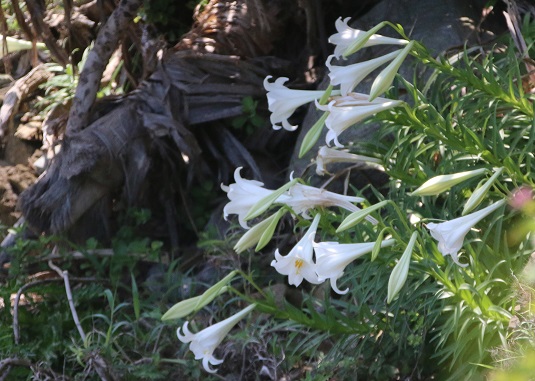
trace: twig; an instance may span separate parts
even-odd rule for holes
[[[49,260],[48,263],[49,267],[54,270],[63,278],[65,286],[65,290],[67,295],[67,298],[73,319],[84,344],[86,341],[86,335],[82,327],[74,304],[70,285],[69,281],[68,270],[61,270],[60,268],[53,264],[52,260]],[[57,245],[52,252],[57,251]]]
[[[30,288],[43,284],[57,282],[63,280],[63,276],[62,278],[58,278],[37,280],[26,284],[21,287],[18,291],[15,298],[13,308],[13,326],[14,338],[15,344],[19,345],[20,339],[20,333],[18,319],[18,313],[20,301],[21,296],[23,292]],[[81,282],[95,282],[97,278],[73,278],[74,281]]]
[[[39,280],[26,284],[19,289],[17,293],[14,301],[13,312],[13,328],[14,338],[15,344],[19,345],[20,339],[20,333],[18,319],[18,309],[20,301],[20,298],[23,292],[28,289],[39,285],[59,281],[62,279],[58,279],[47,279]],[[0,370],[2,369],[1,362],[0,363]]]
[[[119,5],[113,12],[105,24],[100,30],[96,39],[93,49],[89,52],[84,68],[80,74],[79,82],[73,100],[66,129],[66,136],[72,135],[82,130],[87,125],[89,118],[89,112],[92,107],[98,91],[101,78],[107,64],[118,43],[121,32],[125,30],[128,22],[131,21],[143,1],[141,0],[122,0]]]
[[[69,378],[63,375],[60,375],[56,373],[51,369],[40,366],[26,359],[14,358],[8,358],[0,361],[0,381],[2,381],[8,378],[10,371],[13,366],[19,366],[26,367],[38,372],[50,376],[54,380],[68,380]]]
[[[74,251],[61,255],[58,254],[57,251],[53,251],[46,257],[42,259],[46,260],[50,260],[63,258],[78,259],[82,259],[87,258],[88,255],[106,257],[110,257],[114,255],[113,249],[96,249],[94,250],[87,250],[86,252]]]

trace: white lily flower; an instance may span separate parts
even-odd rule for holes
[[[366,31],[355,29],[348,26],[348,24],[350,17],[343,19],[341,17],[336,20],[335,25],[337,33],[330,36],[328,40],[331,43],[335,45],[334,55],[338,58],[342,56],[347,49],[349,47],[359,38],[366,34]],[[383,44],[400,45],[404,45],[408,43],[408,41],[400,39],[392,38],[376,34],[374,34],[368,39],[362,47],[366,47]]]
[[[341,95],[344,96],[353,90],[363,79],[380,66],[395,58],[401,51],[400,49],[396,51],[374,59],[346,66],[339,66],[331,65],[331,61],[335,56],[333,55],[329,56],[326,62],[326,65],[330,71],[328,75],[329,75],[332,85],[340,85]]]
[[[313,242],[320,219],[320,214],[317,214],[314,219],[311,225],[305,234],[289,253],[285,256],[280,255],[279,250],[275,250],[275,259],[270,263],[280,274],[288,276],[288,283],[291,285],[299,286],[304,279],[313,284],[318,284],[322,282],[318,280],[316,272],[316,267],[313,261]]]
[[[249,229],[245,217],[253,206],[257,204],[260,200],[274,192],[275,191],[263,188],[263,183],[259,181],[243,179],[240,174],[242,167],[238,167],[235,171],[234,175],[236,183],[227,186],[221,185],[222,190],[226,191],[230,202],[226,204],[223,211],[225,220],[227,220],[228,214],[237,214],[241,226],[245,229]],[[278,198],[282,201],[286,198],[284,195]]]
[[[280,122],[283,128],[289,131],[295,131],[298,126],[293,126],[288,122],[288,118],[294,113],[297,108],[305,104],[319,99],[324,95],[325,91],[321,90],[314,91],[304,90],[295,90],[287,88],[284,84],[289,78],[282,77],[277,79],[272,84],[268,81],[273,76],[267,76],[264,80],[264,86],[267,91],[268,107],[271,114],[270,119],[273,129],[277,130],[281,129]],[[338,92],[333,92],[333,94],[338,94]]]
[[[322,242],[313,244],[316,256],[316,272],[320,281],[324,281],[330,279],[331,286],[334,291],[339,294],[344,294],[348,292],[349,288],[342,291],[337,287],[337,281],[343,274],[346,266],[355,260],[370,252],[374,249],[375,242],[367,243],[345,244],[341,244],[337,242]],[[381,248],[393,245],[396,241],[392,239],[381,242]]]
[[[465,236],[471,230],[474,225],[504,204],[507,200],[501,200],[481,210],[452,220],[436,224],[437,223],[428,223],[426,226],[429,230],[433,238],[435,238],[438,242],[438,248],[443,256],[450,255],[455,263],[463,268],[469,265],[467,264],[462,265],[458,260],[458,253],[462,247]]]
[[[249,306],[232,316],[197,333],[193,334],[188,328],[188,322],[185,322],[182,328],[183,334],[180,333],[180,326],[177,330],[178,339],[184,343],[190,343],[189,349],[194,353],[196,360],[202,359],[202,363],[205,370],[210,373],[214,373],[217,371],[209,366],[222,364],[223,360],[217,359],[212,355],[217,347],[236,324],[251,311],[257,306],[254,304]]]
[[[328,146],[323,146],[319,149],[316,161],[316,173],[321,176],[326,173],[325,165],[332,163],[370,163],[379,165],[383,162],[379,159],[370,157],[351,153],[327,147]]]
[[[339,135],[348,128],[370,116],[382,111],[401,105],[402,101],[396,101],[383,98],[377,98],[371,102],[360,99],[362,94],[351,93],[345,97],[340,97],[332,101],[327,105],[320,105],[316,100],[316,107],[323,111],[329,111],[330,113],[326,120],[325,124],[329,131],[326,133],[326,143],[328,144],[334,140],[336,146],[343,147],[338,140]]]
[[[310,218],[307,213],[309,209],[319,206],[328,207],[333,206],[337,206],[353,212],[360,209],[351,203],[363,202],[365,199],[360,197],[343,195],[314,187],[297,183],[289,189],[287,198],[282,202],[291,207],[296,214],[300,214],[305,218]]]

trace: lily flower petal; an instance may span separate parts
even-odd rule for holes
[[[217,371],[209,366],[222,364],[223,360],[217,359],[212,355],[217,347],[223,340],[233,327],[244,317],[257,306],[254,304],[249,306],[232,316],[197,333],[193,334],[188,328],[188,322],[185,322],[183,326],[177,329],[177,338],[184,343],[190,343],[189,349],[193,352],[196,360],[202,359],[202,363],[205,370],[210,373],[214,373]],[[182,327],[183,335],[180,331]]]
[[[504,204],[505,204],[506,200],[501,200],[489,206],[476,212],[448,221],[436,224],[437,223],[428,223],[426,226],[429,230],[433,238],[435,238],[438,242],[438,248],[443,256],[450,255],[455,263],[463,268],[469,265],[467,264],[461,264],[458,260],[458,253],[462,247],[465,236],[471,230],[474,225]]]
[[[331,61],[335,56],[333,55],[329,56],[326,62],[326,65],[330,71],[328,75],[329,75],[332,85],[340,85],[341,95],[344,96],[353,90],[363,79],[380,66],[395,58],[402,50],[399,50],[380,57],[366,61],[346,66],[339,66],[331,65]]]
[[[337,242],[322,242],[313,244],[316,256],[316,272],[320,282],[330,278],[331,287],[337,294],[344,294],[348,292],[349,288],[342,291],[337,287],[337,281],[343,274],[346,266],[355,260],[370,252],[374,249],[375,242],[367,243],[345,244],[341,244]],[[393,245],[396,241],[392,239],[381,242],[381,248]]]
[[[335,25],[337,32],[329,37],[328,41],[335,45],[334,55],[338,58],[342,56],[347,49],[355,42],[355,40],[365,35],[366,31],[355,29],[348,26],[348,23],[351,18],[349,17],[344,19],[340,18],[336,20]],[[404,45],[408,43],[408,41],[400,39],[392,38],[376,34],[374,34],[366,41],[362,47],[366,47],[383,44]]]
[[[336,146],[342,147],[338,140],[339,135],[348,128],[370,116],[380,112],[394,107],[400,105],[402,101],[387,100],[383,98],[376,99],[372,102],[367,102],[359,100],[351,100],[353,97],[348,96],[339,98],[331,101],[328,105],[320,105],[316,100],[316,107],[323,111],[329,111],[330,113],[326,120],[325,124],[329,131],[327,132],[326,139],[327,144],[334,140]],[[378,99],[385,102],[378,103]]]
[[[290,188],[288,192],[288,197],[282,202],[291,207],[296,214],[300,214],[306,218],[310,218],[306,212],[310,209],[319,206],[328,207],[337,206],[353,212],[360,209],[351,203],[363,202],[365,199],[360,197],[343,195],[314,187],[297,183]]]
[[[321,98],[326,91],[320,90],[315,91],[303,90],[295,90],[287,88],[284,84],[289,78],[282,77],[277,79],[272,83],[268,82],[273,76],[267,76],[264,80],[264,86],[267,91],[268,107],[271,114],[270,119],[273,129],[278,130],[283,128],[289,131],[295,131],[298,126],[293,126],[288,122],[288,118],[295,112],[297,108],[305,104]],[[339,92],[333,92],[335,95]]]
[[[238,167],[235,171],[234,175],[235,179],[235,183],[228,186],[221,185],[221,188],[226,192],[230,202],[226,204],[223,211],[225,220],[226,220],[229,214],[237,214],[238,216],[240,225],[245,229],[249,229],[245,217],[253,206],[257,204],[261,199],[273,193],[273,190],[265,189],[263,183],[255,180],[251,180],[243,179],[240,174],[242,167]]]
[[[280,255],[279,250],[275,250],[275,259],[270,263],[280,274],[288,276],[288,283],[291,285],[299,286],[304,279],[313,284],[318,284],[323,282],[318,280],[315,263],[313,261],[313,242],[320,219],[320,214],[317,214],[314,219],[311,225],[305,234],[289,253],[285,256]]]

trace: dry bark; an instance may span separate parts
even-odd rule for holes
[[[102,75],[111,56],[115,50],[122,32],[128,23],[132,20],[142,3],[142,0],[122,0],[106,22],[102,27],[99,32],[93,48],[88,55],[84,68],[80,74],[79,84],[76,90],[71,109],[67,126],[67,135],[75,134],[87,126],[89,118],[89,112],[94,103]]]

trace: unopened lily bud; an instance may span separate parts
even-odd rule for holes
[[[461,172],[453,174],[436,176],[428,180],[417,189],[409,194],[412,196],[427,196],[436,195],[441,193],[451,188],[451,187],[471,178],[481,175],[487,171],[484,167],[476,170],[470,171]]]
[[[163,315],[161,319],[164,320],[177,319],[188,315],[201,309],[227,290],[227,286],[237,274],[237,270],[234,270],[207,290],[202,294],[198,296],[181,301],[173,306]]]
[[[359,210],[350,214],[349,216],[345,218],[337,229],[335,233],[339,233],[352,227],[359,223],[371,213],[374,211],[379,209],[385,206],[389,201],[385,200],[364,209]]]
[[[475,190],[465,204],[463,209],[462,216],[470,212],[476,208],[483,200],[492,185],[498,177],[503,171],[504,168],[499,168],[486,182]]]
[[[392,84],[393,80],[399,69],[401,65],[411,50],[414,44],[414,41],[411,41],[397,56],[385,69],[383,69],[375,79],[371,87],[369,100],[371,101],[388,90]]]
[[[278,189],[269,194],[261,199],[255,204],[253,205],[244,218],[245,221],[247,221],[258,216],[264,212],[288,190],[298,182],[298,179],[293,179]]]
[[[351,153],[344,151],[331,148],[326,146],[322,146],[319,150],[316,160],[316,173],[321,176],[325,174],[326,170],[326,165],[330,163],[371,163],[377,165],[383,164],[381,163],[383,162],[379,159],[361,155]]]
[[[413,232],[409,242],[405,250],[400,259],[393,269],[389,279],[388,286],[387,303],[390,303],[394,298],[398,294],[405,283],[408,276],[409,267],[412,254],[416,240],[418,236],[417,232]]]
[[[254,226],[243,235],[233,248],[239,254],[252,247],[257,245],[255,251],[257,251],[264,247],[272,238],[275,229],[282,216],[285,214],[286,210],[282,207],[278,212],[267,218]]]

